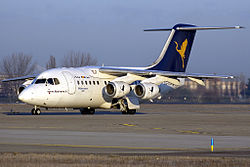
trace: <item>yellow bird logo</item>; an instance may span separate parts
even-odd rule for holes
[[[182,62],[182,68],[184,68],[184,65],[185,53],[188,42],[188,41],[186,38],[185,41],[181,44],[181,48],[179,50],[178,47],[178,43],[175,41],[174,41],[176,45],[176,51],[180,54]]]

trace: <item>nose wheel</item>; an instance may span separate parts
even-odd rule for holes
[[[40,108],[36,108],[36,107],[32,109],[31,112],[32,115],[40,115],[41,113],[41,112]]]
[[[91,108],[87,109],[89,108],[80,108],[80,113],[83,115],[93,115],[95,113],[95,109]]]

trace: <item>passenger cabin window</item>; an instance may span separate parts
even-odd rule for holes
[[[84,83],[82,80],[81,82],[82,86]]]
[[[78,86],[80,84],[78,80],[77,82]]]
[[[97,81],[97,85],[99,85],[99,81]]]
[[[95,85],[95,81],[93,81],[94,86]]]
[[[87,85],[87,81],[85,81],[86,86]]]

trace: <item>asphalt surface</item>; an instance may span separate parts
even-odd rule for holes
[[[36,116],[30,114],[31,106],[19,104],[11,105],[2,104],[0,107],[0,152],[49,152],[72,153],[178,153],[191,153],[202,152],[209,153],[210,149],[210,140],[214,137],[214,153],[229,154],[233,152],[248,156],[250,151],[250,105],[175,105],[171,104],[161,105],[143,105],[137,114],[133,115],[123,115],[118,111],[107,111],[101,110],[97,111],[95,115],[81,115],[78,111],[72,110],[67,111],[61,110],[42,110],[42,115]]]

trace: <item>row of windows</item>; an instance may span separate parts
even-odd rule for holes
[[[59,80],[56,78],[50,78],[46,79],[38,79],[33,81],[33,83],[38,84],[44,84],[48,85],[46,84],[56,85],[60,84]],[[100,82],[98,81],[77,81],[77,84],[80,85],[80,84],[82,85],[86,84],[84,85],[100,85]],[[104,85],[106,85],[111,81],[104,81]]]
[[[80,85],[81,84],[82,85],[86,84],[84,85],[89,85],[87,84],[91,85],[93,84],[94,85],[100,85],[100,82],[98,81],[77,81],[77,84]],[[104,81],[104,84],[106,85],[111,81]]]

